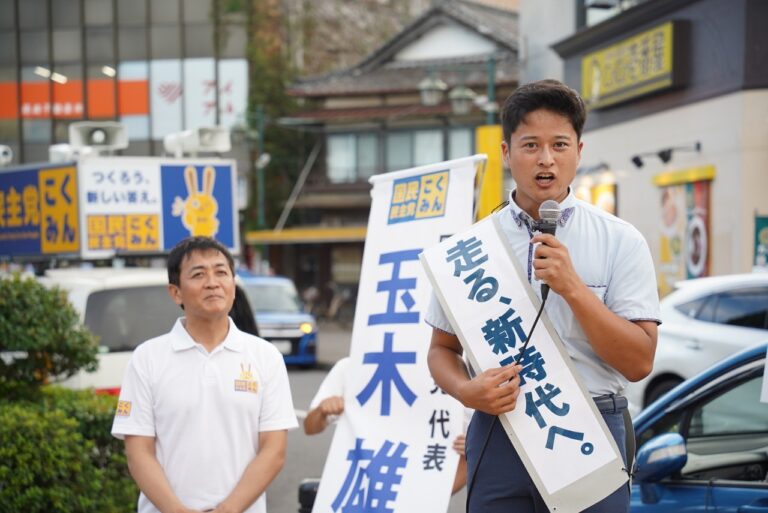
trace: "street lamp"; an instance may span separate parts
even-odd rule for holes
[[[454,87],[448,94],[453,114],[458,115],[465,115],[470,112],[473,104],[477,104],[480,109],[486,113],[486,123],[490,125],[495,124],[498,106],[495,100],[495,80],[496,56],[492,54],[486,58],[487,88],[485,96],[479,96],[471,89],[467,87],[462,83]],[[421,104],[425,106],[435,106],[441,103],[444,93],[448,88],[447,84],[435,76],[434,70],[429,70],[429,76],[421,81],[418,86],[420,92]],[[467,71],[449,65],[447,69],[462,72]]]
[[[419,83],[419,87],[421,99],[421,103],[426,106],[437,106],[442,100],[444,92],[447,90],[447,86],[445,82],[434,76],[434,74],[430,71],[430,75]]]
[[[451,102],[452,112],[458,115],[465,115],[469,113],[473,105],[476,94],[473,90],[463,85],[459,85],[451,90],[448,95]]]

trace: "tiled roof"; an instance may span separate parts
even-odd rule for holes
[[[433,27],[440,20],[447,20],[463,25],[495,42],[498,47],[493,57],[496,61],[496,84],[515,84],[518,78],[517,41],[517,17],[516,13],[465,0],[449,0],[435,6],[355,67],[331,73],[327,75],[296,82],[290,90],[292,95],[307,97],[321,97],[341,95],[362,95],[416,91],[421,80],[427,77],[431,69],[440,69],[440,77],[450,87],[463,83],[470,87],[486,84],[487,78],[487,55],[451,59],[411,62],[393,61],[392,56],[418,36]]]

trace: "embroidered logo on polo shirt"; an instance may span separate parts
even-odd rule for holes
[[[235,391],[248,392],[254,393],[258,392],[258,382],[254,379],[250,364],[246,364],[240,363],[241,370],[239,378],[234,380]]]
[[[127,417],[130,416],[131,410],[131,401],[123,401],[121,400],[117,403],[115,416]]]

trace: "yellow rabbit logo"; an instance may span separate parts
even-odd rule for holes
[[[203,189],[198,192],[197,172],[195,166],[189,165],[184,169],[184,174],[188,195],[186,199],[176,196],[172,208],[173,216],[182,217],[182,223],[192,236],[203,236],[212,237],[218,232],[219,222],[216,216],[218,209],[218,204],[213,194],[215,178],[215,169],[211,166],[205,166],[203,173]]]

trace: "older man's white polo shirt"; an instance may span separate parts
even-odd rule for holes
[[[576,198],[570,191],[568,196],[560,203],[561,215],[556,236],[567,248],[577,273],[584,283],[618,316],[631,321],[646,320],[660,322],[658,295],[654,266],[647,243],[638,230],[628,223]],[[626,378],[599,358],[594,352],[578,322],[564,299],[552,291],[548,297],[545,310],[566,347],[592,396],[622,392],[627,383]],[[532,267],[534,247],[529,241],[535,234],[530,216],[517,206],[510,194],[510,204],[496,214],[528,281],[540,296],[540,283],[534,276]],[[450,323],[433,295],[425,320],[432,326],[450,333],[455,333]]]
[[[113,435],[122,439],[126,434],[155,437],[157,457],[174,491],[185,506],[200,510],[213,509],[231,492],[258,451],[260,432],[294,428],[298,425],[293,406],[285,364],[279,351],[269,342],[239,331],[231,320],[228,334],[224,342],[210,353],[192,339],[179,318],[170,333],[142,343],[133,353],[125,375],[112,431]],[[155,513],[159,510],[141,493],[138,508],[139,513]],[[262,513],[266,511],[266,500],[264,493],[246,513]]]

